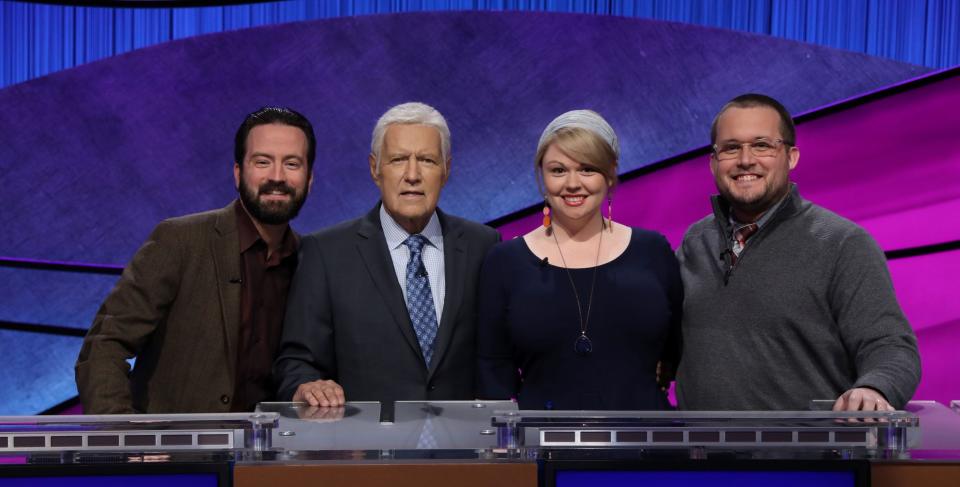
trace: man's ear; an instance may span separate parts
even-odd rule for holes
[[[448,180],[450,175],[451,165],[452,158],[446,161],[444,167],[444,172],[442,182],[442,186],[445,185]]]
[[[368,157],[369,169],[371,177],[377,186],[380,187],[380,177],[379,173],[377,169],[377,162],[376,157],[372,152]]]
[[[241,170],[240,166],[236,161],[234,165],[234,170],[235,188],[238,192],[240,187]]]

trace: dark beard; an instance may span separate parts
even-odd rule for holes
[[[762,195],[752,200],[746,200],[735,197],[733,193],[726,188],[718,184],[717,188],[721,196],[731,207],[731,209],[746,215],[762,215],[770,208],[783,199],[790,191],[790,184],[789,180],[777,191],[772,191]]]
[[[277,181],[267,182],[263,184],[255,191],[244,183],[242,176],[239,191],[242,203],[252,217],[264,224],[274,225],[285,224],[297,216],[305,201],[308,191],[307,186],[299,195],[295,189],[285,183]],[[264,203],[259,200],[259,195],[278,190],[292,196],[288,202],[273,201]]]
[[[721,195],[734,208],[745,213],[754,214],[752,213],[760,214],[762,213],[776,202],[777,198],[771,198],[769,194],[763,195],[760,197],[750,201],[746,201],[742,199],[734,197],[733,193],[726,191],[720,191]]]

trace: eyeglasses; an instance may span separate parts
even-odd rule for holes
[[[766,140],[768,139],[759,139],[752,142],[727,142],[720,145],[713,145],[714,153],[718,160],[727,160],[737,158],[741,151],[745,146],[749,147],[751,154],[757,157],[770,157],[776,154],[777,152],[785,143],[782,139]]]

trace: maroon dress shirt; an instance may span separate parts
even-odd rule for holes
[[[274,399],[276,388],[271,375],[272,364],[278,350],[288,291],[297,263],[298,237],[288,226],[278,250],[268,257],[267,245],[238,199],[236,203],[237,226],[240,246],[241,290],[241,313],[238,339],[233,411],[253,411],[257,403]]]

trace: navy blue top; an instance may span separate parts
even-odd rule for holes
[[[662,359],[676,364],[679,358],[679,326],[682,307],[682,288],[677,261],[666,239],[659,233],[633,228],[629,244],[623,253],[613,260],[598,267],[592,307],[586,333],[593,345],[592,353],[578,355],[573,347],[581,331],[575,297],[565,268],[542,262],[520,238],[496,244],[488,254],[481,272],[478,331],[478,397],[484,399],[517,398],[521,409],[565,409],[650,410],[670,407],[656,382],[656,363]],[[594,268],[570,269],[586,315]]]

